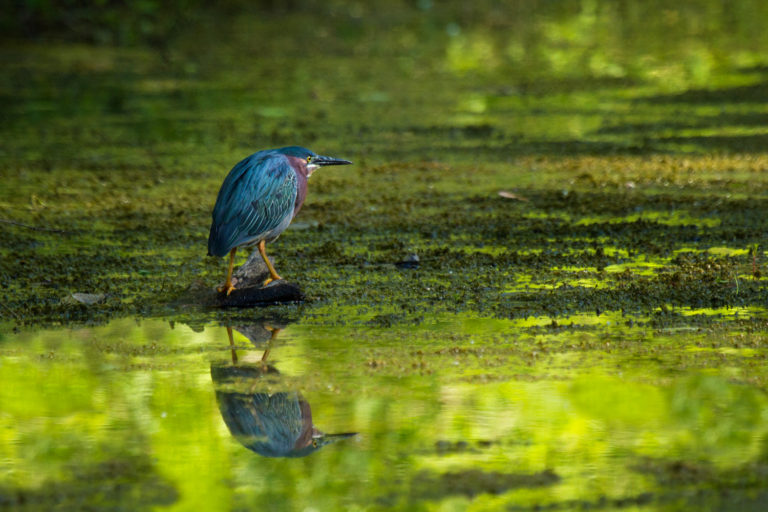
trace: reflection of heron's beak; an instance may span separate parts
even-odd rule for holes
[[[322,444],[329,444],[337,441],[343,439],[349,438],[354,436],[358,434],[357,432],[351,432],[349,433],[325,434],[316,435],[312,438],[320,440]]]

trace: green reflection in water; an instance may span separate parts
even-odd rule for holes
[[[698,496],[725,487],[736,496],[765,488],[747,476],[756,468],[765,472],[768,400],[762,390],[767,374],[764,337],[686,331],[653,336],[647,328],[619,327],[618,316],[585,330],[540,331],[543,322],[493,321],[452,316],[414,329],[323,328],[273,319],[237,327],[231,344],[225,327],[207,326],[200,332],[154,320],[139,323],[123,320],[98,328],[10,335],[1,344],[3,385],[0,389],[1,487],[6,498],[45,496],[44,489],[62,488],[96,506],[106,506],[115,494],[87,495],[82,486],[113,484],[155,488],[152,503],[169,504],[171,509],[226,509],[268,502],[275,509],[367,507],[407,509],[438,506],[483,507],[592,504],[625,500],[659,505],[674,499],[693,504]],[[265,458],[245,448],[255,440],[233,437],[233,418],[266,397],[298,400],[290,406],[311,408],[312,422],[327,432],[359,432],[299,459]],[[123,468],[108,477],[93,470],[105,467]],[[226,403],[226,395],[242,399],[239,404]],[[285,327],[271,340],[270,328]],[[575,317],[576,326],[589,326]]]

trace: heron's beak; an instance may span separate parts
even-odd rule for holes
[[[319,166],[343,165],[352,164],[352,162],[345,160],[331,157],[323,156],[318,155],[312,158],[312,164]]]

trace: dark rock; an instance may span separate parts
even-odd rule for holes
[[[236,288],[228,295],[222,292],[218,293],[217,302],[218,307],[250,307],[302,301],[304,297],[298,285],[282,280],[271,283],[265,287],[258,287]]]
[[[236,366],[219,363],[215,363],[211,365],[211,375],[215,384],[235,384],[242,383],[242,379],[247,379],[256,380],[268,375],[276,376],[281,374],[274,366],[265,364],[249,365],[240,364]]]
[[[211,288],[201,281],[192,282],[182,295],[172,302],[171,306],[182,307],[220,307],[224,308],[233,307],[239,308],[258,307],[303,301],[304,297],[298,285],[284,280],[275,281],[264,287],[263,283],[269,276],[269,272],[258,251],[254,251],[243,266],[234,269],[232,282],[236,287],[228,296],[222,292],[218,292],[217,288],[222,286],[223,282],[216,288]]]
[[[401,261],[395,263],[395,266],[401,269],[413,269],[418,268],[420,263],[420,259],[418,255],[413,253],[408,255]]]
[[[298,285],[282,280],[272,282],[267,286],[263,286],[263,282],[269,277],[269,271],[259,252],[254,250],[244,264],[233,271],[233,283],[236,287],[228,296],[221,292],[217,295],[215,305],[219,307],[253,307],[302,301],[304,297]]]
[[[269,276],[269,271],[260,254],[257,250],[254,250],[246,261],[242,266],[236,268],[233,273],[233,284],[238,288],[261,287],[263,283]],[[275,262],[270,259],[273,266]],[[223,286],[223,282],[220,284]]]
[[[274,331],[284,329],[291,321],[288,317],[268,315],[249,325],[238,325],[232,326],[235,330],[242,334],[257,348],[269,341],[274,337]]]

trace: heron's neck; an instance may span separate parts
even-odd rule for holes
[[[309,174],[306,166],[306,162],[302,159],[294,157],[288,157],[291,162],[291,165],[296,175],[297,181],[297,194],[294,209],[294,216],[299,212],[306,198],[308,178]]]

